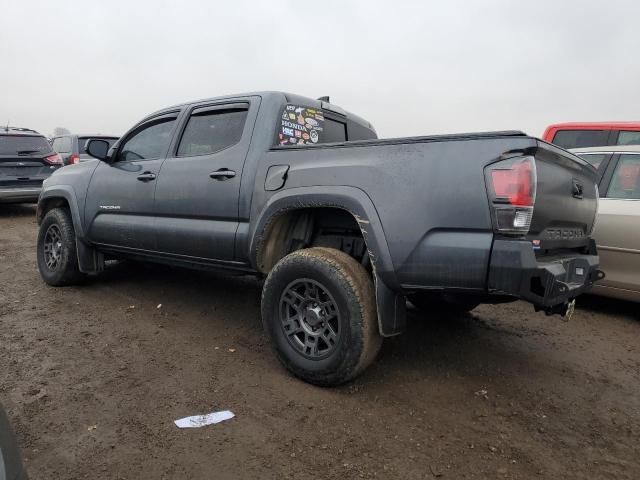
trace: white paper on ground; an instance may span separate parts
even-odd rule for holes
[[[212,424],[216,424],[234,417],[235,415],[230,411],[227,410],[223,411],[215,412],[203,415],[199,415],[182,418],[174,421],[177,427],[182,428],[197,428]]]

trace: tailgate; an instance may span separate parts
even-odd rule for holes
[[[528,238],[534,242],[534,246],[541,254],[550,253],[562,249],[574,249],[588,246],[589,236],[593,227],[597,210],[598,194],[596,183],[597,177],[595,169],[584,160],[566,151],[539,140],[535,155],[537,180],[537,189],[532,221],[529,231]]]

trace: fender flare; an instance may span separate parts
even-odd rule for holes
[[[55,199],[65,199],[69,207],[77,238],[84,238],[84,230],[82,225],[80,212],[77,204],[75,192],[73,187],[65,185],[56,185],[56,186],[42,191],[39,198],[38,202],[36,215],[38,224],[40,224],[45,214],[43,207],[46,200]]]
[[[324,207],[342,209],[353,215],[360,228],[368,250],[374,274],[379,332],[384,336],[392,336],[400,333],[404,330],[406,323],[405,299],[396,276],[383,227],[372,200],[362,189],[348,186],[313,186],[309,187],[297,187],[281,191],[272,196],[259,214],[256,220],[251,222],[254,226],[249,233],[250,262],[257,271],[257,254],[262,245],[262,238],[271,221],[283,213],[296,209]]]
[[[73,187],[66,185],[56,185],[41,192],[38,202],[36,214],[37,223],[40,224],[45,214],[43,207],[47,200],[52,199],[65,199],[69,207],[76,236],[76,248],[78,259],[78,267],[81,272],[91,274],[96,274],[102,271],[104,267],[104,260],[103,255],[90,246],[86,239],[80,212]]]

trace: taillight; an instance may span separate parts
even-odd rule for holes
[[[69,164],[75,164],[79,163],[80,157],[78,154],[73,154],[69,156]]]
[[[62,165],[63,163],[62,157],[57,153],[44,157],[44,161],[51,165]]]
[[[533,157],[517,157],[489,165],[486,170],[486,179],[490,196],[494,223],[496,230],[503,233],[526,234],[529,230],[533,214],[533,210],[535,202],[537,181],[535,161]]]

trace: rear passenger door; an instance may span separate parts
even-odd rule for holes
[[[235,259],[234,246],[236,233],[239,223],[238,202],[243,166],[248,152],[259,103],[259,99],[251,97],[218,103],[194,105],[185,117],[181,134],[172,147],[171,153],[162,165],[156,188],[155,204],[158,250],[170,256],[228,262]]]
[[[601,266],[607,275],[602,284],[613,287],[630,290],[640,290],[640,281],[637,276],[640,271],[640,154],[622,154],[614,156],[609,165],[601,183],[601,194],[597,224],[594,233],[601,261]]]

